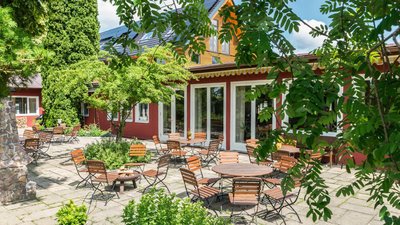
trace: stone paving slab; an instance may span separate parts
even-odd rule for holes
[[[85,138],[81,137],[79,143],[73,144],[64,144],[51,146],[49,153],[53,158],[39,160],[38,166],[33,164],[29,165],[29,179],[38,183],[37,199],[32,201],[17,203],[5,206],[0,206],[0,218],[6,218],[0,222],[1,225],[27,224],[46,225],[56,224],[55,215],[59,208],[71,198],[75,203],[88,205],[92,190],[88,187],[83,187],[75,189],[76,184],[80,181],[74,166],[71,162],[69,156],[70,150],[81,147],[99,140],[99,138]],[[372,225],[383,224],[379,219],[377,215],[379,211],[373,209],[372,203],[366,203],[365,200],[369,197],[365,191],[360,191],[351,197],[335,197],[336,191],[343,185],[349,184],[354,178],[354,174],[347,174],[345,170],[340,168],[340,166],[335,166],[331,168],[325,167],[321,176],[325,178],[330,191],[332,200],[330,207],[333,213],[331,220],[327,222],[323,221],[318,221],[314,224],[311,219],[306,217],[308,208],[304,200],[300,198],[294,207],[299,214],[303,224],[336,225],[346,225],[350,224],[365,225],[369,224]],[[138,189],[133,189],[128,182],[124,193],[120,195],[120,199],[114,198],[104,205],[104,201],[94,201],[90,207],[89,212],[89,224],[122,224],[122,211],[131,199],[139,200],[141,196],[141,191],[148,185],[143,178],[138,184]],[[177,165],[177,167],[172,166],[169,171],[166,183],[170,189],[180,197],[186,197],[184,186]],[[300,224],[296,216],[286,209],[283,211],[287,225]],[[278,218],[264,220],[258,217],[257,224],[280,224],[283,222]],[[229,213],[230,207],[228,203],[218,202],[212,206],[218,210],[222,205],[223,211]],[[210,177],[215,177],[219,176],[206,168],[203,171],[205,176]],[[248,162],[248,156],[241,153],[240,158],[240,162]],[[146,169],[156,168],[156,162],[146,165]],[[154,149],[154,145],[148,141],[144,141],[149,149]],[[266,209],[262,205],[260,209]]]

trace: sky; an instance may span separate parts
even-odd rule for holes
[[[318,26],[321,24],[329,24],[329,19],[326,15],[322,15],[319,10],[320,6],[324,3],[324,0],[298,0],[294,3],[291,3],[290,6],[292,6],[294,12],[312,26]],[[324,39],[321,37],[314,38],[309,35],[309,28],[302,24],[300,28],[298,33],[287,34],[287,37],[296,48],[298,53],[306,53],[312,50],[321,45]],[[98,0],[98,6],[99,14],[98,18],[100,23],[100,32],[101,32],[120,26],[118,17],[116,14],[116,8],[109,1],[105,2],[102,0]],[[236,4],[240,4],[240,0],[235,0]]]

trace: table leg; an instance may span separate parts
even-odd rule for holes
[[[120,183],[119,187],[120,191],[118,192],[123,193],[124,191],[124,181],[120,181]]]

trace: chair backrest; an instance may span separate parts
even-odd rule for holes
[[[73,161],[75,165],[81,165],[85,163],[86,159],[84,153],[82,149],[77,149],[70,152],[70,153],[72,160]]]
[[[238,195],[245,196],[256,196],[257,198],[260,196],[262,179],[255,177],[240,177],[238,178],[233,178],[232,191],[234,199],[236,194],[237,197]]]
[[[272,155],[272,159],[275,160],[279,161],[280,160],[282,156],[286,156],[288,157],[290,156],[289,152],[283,151],[276,151],[278,152],[274,152],[270,155]]]
[[[167,148],[169,152],[173,151],[177,151],[181,150],[180,142],[178,141],[172,140],[168,140],[167,143]]]
[[[254,147],[250,145],[246,145],[246,148],[250,163],[256,164],[257,163],[256,158],[256,156],[254,154],[254,149],[255,149]]]
[[[214,140],[211,140],[208,147],[209,154],[213,153],[214,152],[218,152],[220,143],[220,140],[218,139]]]
[[[130,150],[129,155],[131,157],[141,156],[145,156],[146,154],[146,146],[143,144],[133,144],[130,146]]]
[[[159,137],[156,135],[155,135],[151,138],[153,138],[153,141],[156,146],[157,149],[157,145],[161,144]]]
[[[171,155],[169,154],[165,154],[167,155],[163,155],[159,157],[157,166],[157,170],[159,171],[164,170],[168,170],[169,165],[171,157]]]
[[[39,125],[33,125],[32,127],[32,131],[36,133],[39,131]]]
[[[246,141],[246,144],[255,145],[260,141],[257,139],[253,139],[255,138],[251,139],[247,139]]]
[[[228,151],[230,152],[220,152],[219,155],[219,163],[222,164],[235,163],[239,163],[239,154],[238,152],[234,152]]]
[[[298,160],[292,157],[286,156],[282,156],[279,162],[278,163],[278,169],[283,172],[286,172],[294,166],[296,165],[297,161]]]
[[[322,159],[322,155],[321,152],[317,151],[319,152],[307,151],[308,156],[309,154],[310,160],[320,161]]]
[[[182,138],[181,137],[180,133],[170,133],[169,135],[168,133],[168,138],[174,140]]]
[[[198,183],[195,173],[185,168],[180,168],[180,170],[185,187],[186,189],[188,184],[189,185],[193,186],[196,189],[198,189]]]
[[[60,126],[58,127],[54,127],[53,130],[53,134],[63,134],[64,132],[64,128]]]
[[[31,139],[35,137],[35,132],[33,130],[29,130],[25,129],[23,133],[24,140],[25,139]]]
[[[107,176],[106,168],[104,162],[100,160],[87,160],[87,165],[88,171],[89,173],[94,175],[95,174],[103,175]]]
[[[51,142],[52,136],[52,134],[47,132],[40,132],[39,135],[39,139],[41,143],[47,143]]]
[[[197,139],[207,139],[207,134],[204,132],[197,132],[195,133],[194,134],[194,138]]]
[[[26,139],[25,142],[24,147],[27,149],[35,150],[39,149],[40,145],[40,140],[37,138],[29,138],[31,139]]]
[[[201,165],[201,161],[199,157],[197,156],[192,156],[187,159],[187,165],[189,170],[193,172],[199,170],[201,170],[202,166]]]
[[[218,140],[222,143],[224,140],[224,135],[223,134],[219,134],[218,136]]]

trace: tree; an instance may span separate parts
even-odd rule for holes
[[[99,24],[97,20],[97,0],[88,0],[69,1],[65,0],[63,1],[50,1],[48,4],[48,12],[49,18],[47,24],[47,35],[44,41],[44,45],[47,50],[54,52],[54,56],[47,62],[46,69],[43,74],[43,88],[42,92],[43,98],[43,106],[46,112],[44,118],[46,126],[54,126],[58,119],[62,119],[64,123],[71,125],[79,123],[79,115],[82,98],[87,92],[87,87],[88,83],[81,83],[82,77],[67,76],[58,71],[68,68],[67,67],[80,61],[85,60],[97,55],[99,51]],[[75,83],[76,86],[70,85]]]
[[[272,67],[267,79],[275,80],[263,90],[253,90],[251,95],[255,98],[265,91],[273,99],[285,93],[289,96],[276,111],[268,109],[263,111],[260,120],[270,119],[273,114],[282,118],[286,115],[292,118],[292,123],[285,124],[286,128],[271,132],[268,137],[257,150],[261,157],[266,157],[276,150],[276,144],[284,133],[290,130],[299,143],[314,151],[324,153],[325,147],[334,147],[321,139],[323,133],[336,126],[342,131],[337,137],[336,145],[341,146],[344,155],[351,155],[357,152],[367,156],[367,160],[360,165],[355,165],[351,160],[346,163],[347,170],[355,168],[357,181],[339,191],[336,195],[348,195],[354,193],[354,189],[365,188],[370,191],[371,196],[368,201],[375,201],[375,207],[380,207],[380,217],[388,224],[399,224],[399,218],[391,216],[387,206],[391,205],[394,209],[400,209],[400,187],[399,183],[400,171],[399,163],[400,157],[400,110],[399,75],[398,58],[390,58],[386,46],[388,40],[393,39],[398,50],[399,17],[400,5],[399,1],[376,1],[340,0],[326,1],[320,8],[321,13],[329,15],[331,22],[328,26],[313,27],[293,12],[288,4],[296,0],[243,0],[241,4],[225,7],[221,14],[225,18],[220,39],[225,41],[234,38],[238,40],[236,60],[237,65],[247,64]],[[177,41],[176,46],[189,51],[203,51],[203,37],[207,37],[213,32],[209,30],[210,21],[205,15],[201,0],[183,0],[175,1],[163,11],[154,1],[139,1],[109,0],[117,6],[117,13],[122,21],[130,30],[141,32],[153,31],[155,36],[161,37],[167,26],[172,27],[176,35],[182,42]],[[324,179],[320,178],[321,166],[318,162],[310,167],[307,159],[301,156],[300,163],[289,172],[282,185],[285,192],[294,186],[293,177],[303,177],[303,185],[306,189],[306,201],[309,206],[309,215],[315,220],[320,219],[328,220],[332,213],[328,207],[330,199]],[[321,47],[313,51],[319,58],[319,65],[323,68],[322,75],[295,54],[295,48],[285,36],[285,32],[289,33],[298,32],[301,24],[310,27],[312,36],[324,36],[326,39]],[[115,41],[125,47],[135,48],[135,44],[127,35]],[[293,78],[290,83],[277,76],[283,71],[291,72]],[[174,10],[178,2],[183,6],[183,11]],[[139,16],[141,23],[134,22],[134,15]],[[339,89],[346,85],[346,90],[342,95]],[[187,35],[194,30],[195,37]],[[344,114],[342,122],[336,120]]]
[[[176,89],[180,89],[187,84],[187,80],[191,78],[191,73],[185,68],[186,62],[181,60],[179,61],[175,60],[170,46],[160,47],[147,49],[134,61],[127,65],[123,63],[118,57],[111,57],[108,61],[108,65],[103,64],[103,70],[95,75],[94,80],[98,83],[98,87],[96,87],[94,93],[87,97],[86,100],[91,106],[108,112],[112,115],[119,115],[119,121],[114,121],[112,117],[110,120],[113,127],[117,132],[116,140],[118,141],[122,138],[127,119],[132,112],[132,108],[139,103],[146,103],[169,102]]]

